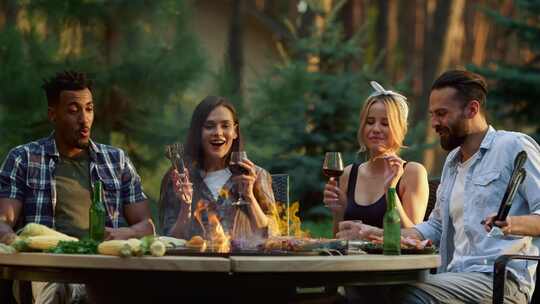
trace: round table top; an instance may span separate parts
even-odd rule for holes
[[[411,255],[391,256],[366,254],[362,255],[330,256],[241,256],[217,257],[195,256],[134,257],[124,258],[100,255],[81,255],[37,253],[17,253],[4,255],[0,259],[0,266],[24,266],[58,268],[143,270],[162,271],[222,272],[351,272],[408,270],[437,268],[440,264],[440,255]]]

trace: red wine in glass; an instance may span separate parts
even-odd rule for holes
[[[240,165],[240,164],[231,162],[229,165],[229,168],[232,174],[236,176],[241,175],[248,175],[249,173],[249,171],[245,168]]]
[[[342,175],[344,169],[343,164],[342,157],[340,152],[326,152],[323,164],[323,171],[324,175],[325,175],[331,179],[336,179],[340,176]]]
[[[246,151],[233,151],[230,158],[229,165],[229,169],[233,175],[237,176],[242,175],[248,175],[249,171],[245,168],[240,165],[240,162],[244,160],[248,160]],[[242,194],[243,190],[241,184],[238,184],[239,195],[237,201],[230,203],[234,206],[249,205],[249,202],[245,200]]]
[[[323,169],[323,174],[328,177],[331,178],[336,178],[340,177],[343,173],[343,170],[327,169]]]

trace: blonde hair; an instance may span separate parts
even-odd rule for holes
[[[363,134],[367,120],[368,113],[372,105],[378,102],[382,102],[385,107],[390,131],[389,136],[390,143],[388,150],[392,152],[398,153],[400,149],[404,147],[403,142],[407,132],[408,124],[407,125],[408,107],[406,101],[400,94],[382,94],[381,95],[371,96],[367,98],[363,105],[360,115],[360,125],[357,134],[357,139],[360,146],[360,152],[366,152],[366,147],[363,140]]]

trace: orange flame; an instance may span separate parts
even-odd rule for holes
[[[194,218],[196,219],[200,226],[204,235],[206,235],[206,231],[202,220],[202,212],[208,209],[208,202],[207,202],[203,200],[199,200],[196,205],[196,208],[194,212],[193,213]]]
[[[297,214],[299,210],[299,202],[295,202],[289,206],[288,210],[285,204],[276,202],[275,207],[272,211],[271,217],[274,225],[278,226],[271,230],[276,231],[272,234],[276,235],[277,234],[283,236],[292,236],[300,238],[305,237],[309,237],[310,233],[306,230],[307,231],[302,230],[301,225],[301,220]]]
[[[213,211],[209,210],[210,205],[207,201],[201,200],[197,202],[195,210],[193,213],[193,217],[197,220],[202,230],[202,234],[206,240],[210,240],[208,250],[221,253],[225,253],[230,251],[230,236],[224,232],[224,230],[220,222],[217,214]],[[202,218],[203,212],[207,212],[208,216],[208,227],[205,227]]]
[[[208,218],[210,230],[210,234],[209,237],[212,244],[211,249],[213,251],[221,253],[226,253],[230,251],[230,236],[225,233],[216,213],[212,212],[208,212]]]

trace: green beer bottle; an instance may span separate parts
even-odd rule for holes
[[[102,185],[100,181],[98,181],[94,184],[93,191],[93,196],[91,205],[89,211],[89,238],[95,241],[100,242],[104,240],[105,228],[106,211],[102,199]]]
[[[395,195],[396,197],[396,188],[389,188],[387,194],[387,209],[383,219],[384,238],[383,241],[383,254],[388,255],[397,255],[401,254],[400,249],[401,234],[400,227],[400,217],[398,212],[396,208]]]

